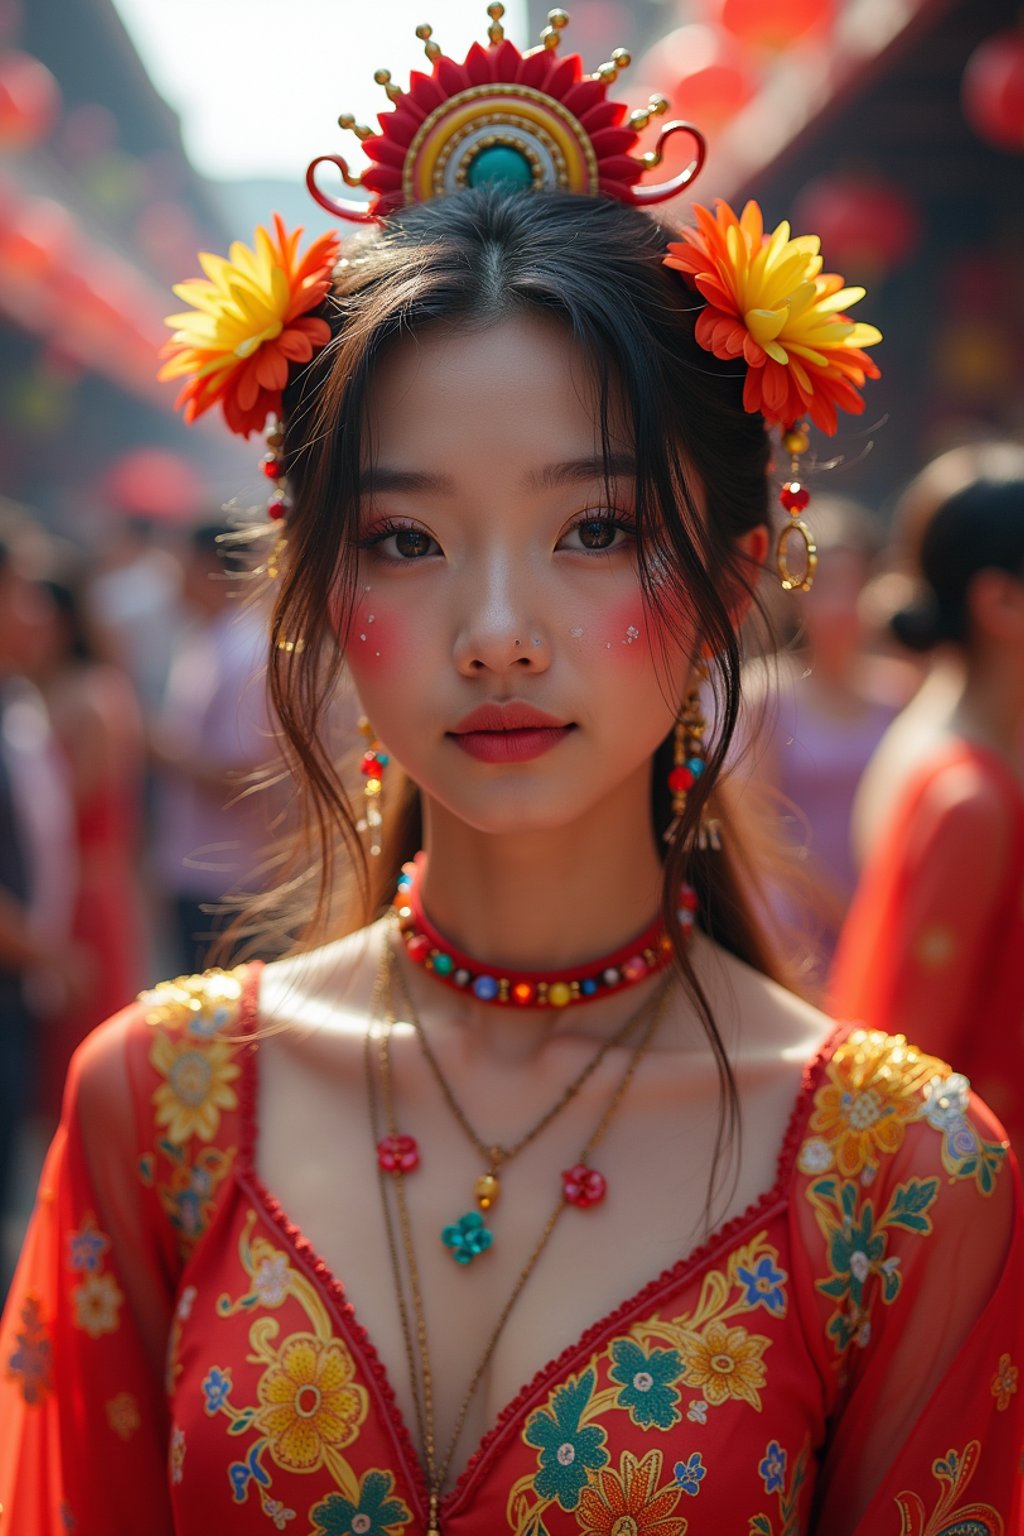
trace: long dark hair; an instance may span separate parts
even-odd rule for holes
[[[601,436],[608,461],[613,390],[626,404],[635,453],[638,560],[644,600],[669,630],[699,634],[716,703],[705,772],[690,795],[680,836],[662,843],[672,813],[666,782],[671,762],[671,738],[661,745],[653,762],[651,814],[658,846],[664,848],[663,912],[679,965],[715,1051],[723,1093],[719,1138],[737,1125],[735,1082],[710,1007],[693,971],[677,914],[677,892],[685,877],[699,892],[699,922],[718,942],[763,973],[782,978],[748,899],[756,874],[717,786],[738,710],[741,661],[732,604],[757,578],[736,541],[768,520],[768,438],[762,419],[743,410],[741,367],[721,364],[695,344],[694,325],[702,300],[662,261],[669,233],[646,215],[611,200],[487,188],[409,207],[347,251],[325,309],[333,339],[293,383],[285,399],[284,456],[293,505],[288,521],[288,549],[272,615],[269,684],[304,813],[281,882],[293,898],[304,889],[309,920],[301,934],[308,945],[371,920],[388,908],[401,862],[416,851],[420,832],[419,795],[411,784],[396,796],[391,769],[383,856],[368,862],[355,829],[349,791],[330,739],[330,705],[344,667],[336,636],[346,634],[355,596],[360,476],[366,406],[376,367],[392,344],[434,325],[484,327],[519,314],[554,317],[587,353],[598,386]],[[703,810],[727,824],[722,853],[696,851],[696,830]],[[682,704],[686,678],[670,675],[666,662],[663,681],[674,707]],[[337,854],[346,852],[357,879],[347,887],[337,880]]]

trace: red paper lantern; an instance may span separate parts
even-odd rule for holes
[[[1024,31],[1009,31],[994,35],[981,44],[969,58],[962,81],[961,97],[965,117],[979,136],[996,147],[1024,152]]]
[[[60,90],[52,73],[42,62],[29,54],[10,50],[0,54],[0,147],[9,151],[30,148],[46,139],[56,124],[61,104]]]
[[[717,0],[718,20],[727,31],[747,45],[780,52],[799,41],[828,30],[834,21],[835,0]]]
[[[900,189],[876,177],[851,174],[821,178],[807,185],[794,204],[792,224],[795,235],[813,233],[820,237],[825,270],[843,272],[853,284],[880,278],[906,262],[916,248],[920,235],[920,217],[914,204]]]
[[[670,100],[670,108],[660,122],[678,118],[691,122],[707,135],[712,136],[751,100],[757,89],[757,77],[740,45],[725,33],[701,24],[690,24],[673,30],[651,48],[637,66],[637,74],[650,89],[664,94]],[[690,148],[682,135],[681,157],[689,158]]]

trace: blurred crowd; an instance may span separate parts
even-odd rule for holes
[[[888,526],[873,509],[818,493],[811,511],[821,562],[811,591],[786,598],[764,582],[768,623],[751,632],[745,703],[732,754],[732,791],[756,815],[771,851],[760,896],[764,920],[791,963],[798,988],[837,1014],[907,1035],[981,1078],[977,1085],[1016,1135],[1024,1126],[1020,1089],[1024,1025],[1024,452],[1024,446],[982,442],[944,454],[906,487]],[[0,523],[0,1166],[0,1207],[12,1228],[20,1221],[13,1175],[19,1129],[34,1123],[40,1145],[54,1128],[67,1061],[82,1036],[155,978],[204,968],[233,892],[259,890],[268,844],[288,814],[288,792],[273,777],[274,737],[263,686],[268,612],[234,556],[231,534],[219,519],[183,532],[129,519],[89,558],[56,540],[25,512],[9,507]],[[356,737],[354,709],[343,700],[341,736]]]

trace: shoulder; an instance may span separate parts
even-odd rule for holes
[[[357,931],[341,939],[306,952],[269,963],[263,968],[259,988],[259,1024],[268,1031],[301,1030],[335,1034],[356,1032],[361,1038],[373,1005],[374,990],[382,951],[382,926],[378,923]]]
[[[964,836],[979,837],[991,842],[1004,838],[1021,819],[1024,793],[1014,782],[1009,767],[1003,767],[987,754],[976,753],[962,743],[939,748],[934,755],[920,764],[914,782],[908,785],[908,796],[916,796],[923,820],[964,832]]]

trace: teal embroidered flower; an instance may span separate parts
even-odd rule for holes
[[[628,1410],[634,1423],[645,1428],[656,1426],[664,1431],[680,1420],[677,1405],[681,1396],[673,1384],[682,1376],[683,1366],[677,1350],[655,1349],[648,1355],[631,1339],[623,1338],[612,1341],[611,1352],[615,1363],[609,1372],[610,1378],[622,1386],[617,1398],[617,1405]]]
[[[110,1246],[109,1238],[92,1224],[91,1220],[87,1220],[81,1231],[69,1233],[67,1237],[68,1247],[68,1265],[74,1271],[96,1271],[99,1266],[99,1262]]]
[[[788,1277],[786,1273],[776,1268],[770,1255],[764,1255],[752,1270],[738,1265],[736,1274],[745,1287],[745,1301],[749,1307],[763,1306],[774,1315],[783,1315],[787,1303],[782,1287]]]
[[[202,1382],[205,1412],[211,1416],[221,1410],[230,1394],[233,1383],[230,1369],[224,1371],[214,1366]]]
[[[675,1478],[684,1492],[695,1497],[700,1492],[700,1484],[706,1476],[707,1470],[702,1461],[701,1452],[694,1452],[686,1462],[680,1461],[675,1464],[674,1472]]]
[[[538,1410],[529,1419],[523,1437],[526,1443],[539,1449],[540,1469],[534,1479],[534,1487],[541,1498],[556,1499],[564,1510],[575,1509],[588,1479],[588,1471],[601,1469],[609,1460],[605,1447],[606,1431],[598,1425],[580,1426],[580,1419],[594,1391],[595,1373],[591,1367],[577,1379],[572,1378],[555,1392],[549,1409]]]
[[[759,1463],[759,1472],[768,1495],[784,1488],[787,1456],[785,1451],[781,1449],[777,1441],[772,1441],[767,1446],[764,1459]]]
[[[393,1497],[393,1475],[389,1472],[371,1470],[361,1479],[358,1503],[334,1492],[323,1501],[312,1508],[310,1514],[315,1526],[314,1536],[392,1536],[410,1522],[411,1514],[404,1502]]]
[[[485,1225],[480,1212],[472,1211],[461,1217],[457,1223],[444,1227],[442,1234],[442,1239],[445,1245],[451,1249],[456,1262],[464,1265],[471,1263],[474,1258],[488,1249],[493,1241],[493,1234]]]

